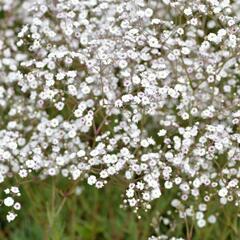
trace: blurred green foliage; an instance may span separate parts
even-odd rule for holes
[[[82,191],[80,195],[76,195],[75,188],[79,183],[61,179],[55,179],[53,178],[48,180],[25,183],[20,187],[22,192],[21,201],[22,207],[17,218],[11,223],[7,223],[5,219],[5,213],[6,209],[2,207],[0,217],[1,228],[0,233],[0,240],[105,240],[146,240],[149,236],[159,234],[166,234],[170,236],[183,237],[187,237],[186,221],[179,219],[177,214],[173,211],[169,216],[166,212],[171,209],[170,202],[174,197],[174,192],[165,194],[158,200],[153,203],[153,208],[148,212],[138,212],[143,218],[139,220],[136,213],[129,209],[120,208],[123,199],[120,196],[123,189],[120,185],[113,183],[109,183],[104,189],[98,190],[92,187],[85,185],[81,186]],[[240,219],[238,216],[238,212],[229,206],[224,208],[216,203],[213,203],[210,210],[214,211],[218,208],[219,214],[217,224],[209,224],[204,228],[201,229],[196,227],[194,222],[188,223],[193,228],[192,240],[236,240],[240,239]],[[159,218],[168,216],[174,224],[174,229],[159,223]]]

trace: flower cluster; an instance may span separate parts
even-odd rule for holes
[[[21,194],[18,187],[14,186],[13,185],[10,189],[8,188],[4,190],[5,195],[7,195],[2,202],[5,206],[5,207],[9,208],[11,207],[12,209],[8,211],[7,215],[6,216],[7,221],[9,222],[13,221],[16,217],[17,215],[16,211],[19,211],[21,209],[21,205],[20,203],[15,201],[14,198],[17,197],[21,196]]]
[[[136,212],[140,208],[151,209],[151,201],[172,190],[177,190],[179,199],[174,199],[171,204],[180,210],[180,215],[194,216],[198,221],[198,227],[204,227],[206,223],[202,213],[211,199],[218,199],[223,204],[233,203],[238,207],[240,199],[239,181],[240,177],[240,54],[239,1],[221,0],[165,0],[161,1],[127,0],[35,0],[16,1],[3,0],[1,4],[3,16],[0,22],[0,33],[2,37],[0,41],[0,110],[2,118],[0,122],[0,181],[17,174],[24,179],[35,171],[42,180],[50,176],[61,175],[74,180],[85,179],[89,185],[101,188],[113,179],[127,185],[123,204],[132,206]],[[199,209],[193,214],[189,206],[178,208],[190,199],[202,199]],[[211,217],[208,222],[216,222],[215,218]]]

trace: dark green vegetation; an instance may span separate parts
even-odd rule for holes
[[[18,216],[13,223],[7,223],[5,219],[5,207],[1,208],[1,220],[0,240],[88,240],[146,240],[149,236],[165,234],[169,236],[181,237],[194,240],[236,240],[240,239],[240,219],[237,212],[229,206],[224,208],[214,202],[210,204],[209,213],[211,213],[218,209],[219,213],[217,224],[209,224],[203,229],[195,228],[196,224],[188,219],[179,219],[177,214],[170,205],[170,201],[174,198],[174,192],[165,194],[157,201],[153,202],[153,208],[147,213],[139,211],[143,219],[138,220],[136,214],[130,209],[123,209],[119,207],[123,201],[120,196],[123,189],[121,186],[113,182],[109,183],[104,189],[98,190],[92,187],[86,185],[82,186],[82,192],[78,197],[75,193],[75,188],[80,183],[59,179],[51,179],[43,181],[33,181],[22,184],[20,188],[22,193],[20,200],[22,207]],[[167,217],[171,220],[171,227],[160,223],[159,219]],[[167,212],[170,208],[173,212],[168,215]]]

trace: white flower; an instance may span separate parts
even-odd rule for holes
[[[208,218],[208,222],[212,224],[216,223],[216,219],[217,220],[215,216],[214,215],[210,215]]]
[[[7,221],[10,222],[14,220],[16,217],[18,215],[12,212],[8,212],[7,216],[6,217]]]
[[[9,197],[5,198],[3,202],[4,202],[4,205],[8,207],[13,206],[14,202],[14,199],[12,197]]]
[[[96,176],[92,175],[88,177],[87,181],[89,185],[94,185],[97,181]]]
[[[14,209],[16,210],[20,210],[21,208],[21,204],[17,202],[14,204]]]
[[[165,136],[167,132],[165,129],[161,129],[160,131],[159,129],[158,136]]]
[[[205,227],[206,225],[206,221],[203,219],[199,219],[197,222],[198,227],[201,228]]]
[[[83,150],[79,150],[77,153],[78,158],[79,157],[82,157],[86,155],[86,152]]]
[[[225,188],[223,188],[218,191],[218,195],[221,197],[226,197],[228,193],[228,190]]]
[[[190,8],[186,8],[184,9],[184,13],[187,17],[188,16],[192,15],[192,9]]]

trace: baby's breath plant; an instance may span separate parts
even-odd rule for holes
[[[21,206],[20,188],[31,197],[31,190],[25,186],[30,182],[52,181],[52,195],[58,190],[54,179],[65,178],[70,182],[67,191],[60,193],[64,199],[56,206],[49,205],[47,213],[50,226],[52,226],[70,195],[85,183],[99,189],[112,184],[124,186],[123,191],[118,197],[122,199],[121,208],[130,208],[141,218],[142,210],[150,211],[156,199],[161,199],[170,196],[167,216],[159,216],[158,212],[151,223],[155,231],[155,236],[149,236],[149,240],[162,239],[193,239],[193,228],[202,229],[219,221],[220,212],[213,205],[226,209],[231,208],[239,212],[240,196],[239,182],[240,178],[240,54],[240,1],[218,0],[75,0],[0,0],[0,181],[4,187],[6,182],[11,182],[11,186],[3,190],[2,207],[9,209],[6,218],[9,223],[14,220]],[[173,233],[177,227],[171,222],[174,215],[186,224],[186,235],[177,236]],[[162,224],[172,231],[168,234],[158,230]]]

